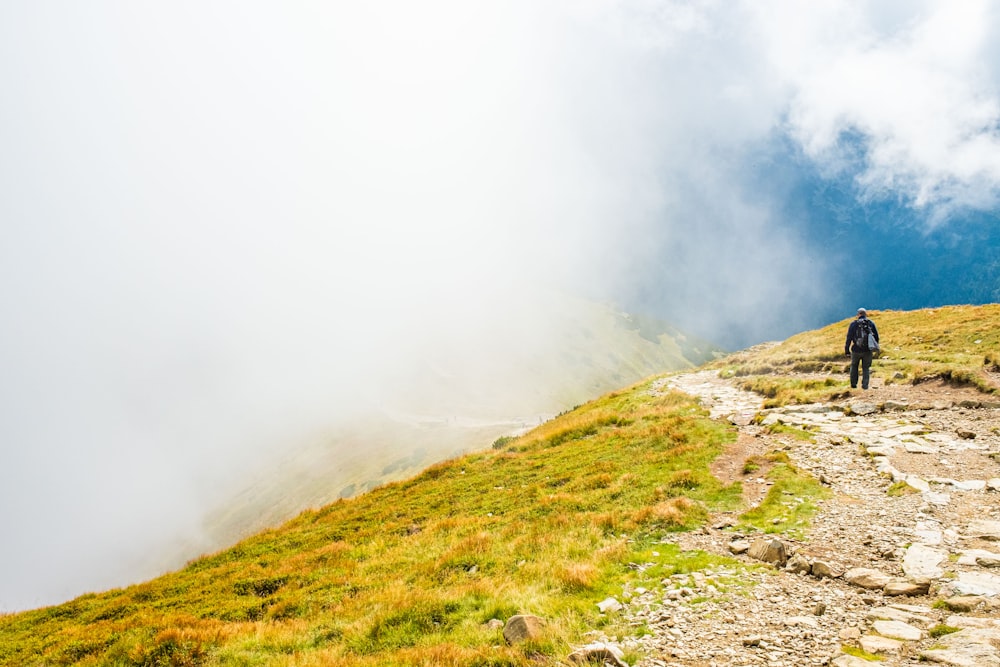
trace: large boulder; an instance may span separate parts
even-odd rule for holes
[[[748,555],[757,560],[774,564],[780,567],[785,565],[788,559],[787,550],[783,542],[776,539],[766,539],[762,538],[754,541],[750,547]]]
[[[506,641],[510,644],[514,644],[529,640],[541,639],[546,624],[545,620],[537,616],[524,614],[520,614],[512,617],[507,621],[503,629],[503,635]]]
[[[579,648],[568,656],[570,661],[576,663],[596,663],[602,665],[610,665],[613,667],[629,667],[624,661],[624,653],[617,645],[609,643],[599,642]]]

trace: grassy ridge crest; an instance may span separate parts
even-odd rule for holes
[[[998,394],[997,382],[989,376],[1000,371],[1000,304],[947,306],[910,311],[868,311],[880,331],[882,353],[873,370],[888,384],[917,384],[933,381],[941,381],[956,386],[973,388],[985,394]],[[754,347],[709,363],[705,367],[719,369],[724,376],[740,378],[744,388],[758,392],[765,397],[765,407],[775,407],[786,404],[828,401],[843,397],[848,386],[849,357],[844,355],[844,344],[850,318],[816,330],[799,333],[776,345]]]

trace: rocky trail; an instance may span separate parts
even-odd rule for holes
[[[713,416],[737,424],[740,437],[716,463],[714,472],[724,480],[742,480],[745,498],[751,506],[765,496],[769,486],[762,470],[744,473],[746,458],[781,449],[795,466],[812,474],[831,490],[799,541],[780,534],[742,533],[735,529],[736,516],[716,515],[703,531],[670,536],[681,548],[725,555],[741,561],[741,567],[715,569],[665,579],[657,590],[625,591],[619,612],[634,626],[645,626],[651,634],[620,641],[649,655],[639,667],[742,666],[796,667],[810,665],[852,666],[937,664],[960,666],[1000,666],[1000,453],[1000,403],[978,392],[939,384],[885,385],[875,378],[871,391],[856,390],[836,403],[803,405],[763,410],[761,397],[743,390],[712,372],[695,372],[666,378],[653,391],[679,390],[697,397]],[[815,437],[809,442],[768,428],[774,422],[811,431]]]

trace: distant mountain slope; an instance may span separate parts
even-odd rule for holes
[[[521,432],[570,407],[653,374],[696,366],[723,354],[719,348],[656,319],[629,314],[609,305],[560,296],[549,299],[544,333],[531,331],[540,324],[515,318],[504,321],[505,330],[484,333],[481,347],[458,341],[451,349],[434,348],[415,369],[406,369],[390,386],[384,387],[365,414],[358,414],[315,441],[287,447],[235,496],[213,512],[205,525],[212,548],[220,548],[260,529],[280,523],[306,508],[317,507],[417,473],[435,462],[488,445],[497,437]],[[490,345],[505,335],[523,341],[515,353],[493,354]]]

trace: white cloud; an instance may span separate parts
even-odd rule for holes
[[[890,22],[875,14],[879,3],[826,3],[821,11],[812,6],[773,4],[758,14],[758,25],[771,44],[770,61],[790,92],[788,126],[809,156],[834,169],[859,169],[858,182],[869,197],[900,197],[918,209],[927,210],[933,222],[941,222],[956,208],[990,209],[996,206],[1000,192],[1000,95],[995,58],[990,59],[998,18],[996,6],[986,1],[922,3],[909,14],[892,16]],[[845,149],[844,136],[852,134],[864,144],[862,164],[856,164],[852,146]]]

